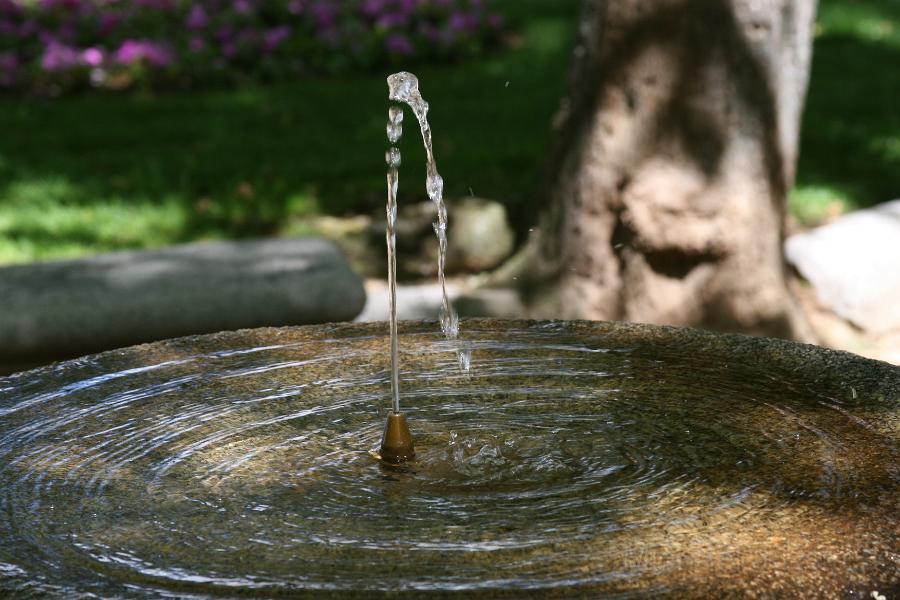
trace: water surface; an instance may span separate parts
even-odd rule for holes
[[[404,407],[416,437],[416,463],[393,471],[372,460],[390,402],[388,337],[385,324],[254,330],[176,340],[111,352],[0,379],[0,593],[20,597],[291,597],[376,597],[394,592],[411,597],[585,597],[650,594],[702,597],[774,593],[813,597],[868,597],[872,591],[900,594],[900,369],[847,354],[788,343],[665,328],[597,323],[466,321],[473,356],[470,374],[459,370],[454,342],[444,339],[434,322],[401,325]]]

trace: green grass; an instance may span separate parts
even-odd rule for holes
[[[804,119],[796,188],[791,199],[791,210],[802,223],[813,224],[840,210],[853,210],[900,197],[900,2],[893,0],[822,0],[820,4],[811,78]]]
[[[310,80],[268,87],[143,95],[88,94],[56,100],[0,98],[0,230],[0,264],[118,249],[155,246],[188,240],[295,232],[294,218],[321,212],[337,215],[378,212],[384,201],[387,97],[386,71],[334,79]],[[528,225],[525,207],[539,171],[551,119],[562,90],[579,3],[570,0],[505,0],[498,3],[519,27],[521,41],[511,50],[464,64],[414,68],[432,108],[430,119],[435,133],[436,155],[449,197],[470,193],[503,199],[523,227]],[[401,173],[401,202],[424,199],[424,152],[409,120],[402,146],[405,166]]]
[[[386,101],[385,72],[264,87],[146,95],[87,94],[55,100],[0,98],[0,264],[160,245],[199,239],[297,232],[299,217],[314,214],[377,213],[383,204]],[[519,229],[527,228],[534,213],[531,197],[543,163],[551,118],[563,88],[579,6],[578,0],[494,0],[518,27],[520,41],[507,51],[464,64],[410,68],[420,76],[424,93],[430,102],[438,163],[450,197],[472,193],[505,201]],[[866,206],[900,196],[900,5],[892,0],[822,0],[797,181],[790,208],[803,223],[815,223],[834,211]],[[408,120],[401,177],[401,202],[425,199],[422,147]]]

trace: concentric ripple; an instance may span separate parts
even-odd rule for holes
[[[799,344],[666,328],[577,322],[516,322],[466,321],[464,341],[473,351],[471,373],[460,373],[453,343],[442,339],[435,324],[406,324],[401,333],[403,400],[415,437],[418,459],[403,468],[389,469],[372,460],[389,403],[388,344],[382,325],[355,325],[256,330],[183,339],[125,349],[0,379],[0,592],[25,597],[372,597],[381,595],[527,597],[663,594],[704,597],[772,591],[820,598],[900,591],[900,368]]]

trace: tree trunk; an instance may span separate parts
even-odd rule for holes
[[[622,320],[694,326],[808,340],[810,332],[788,288],[782,250],[787,195],[794,178],[801,112],[809,73],[815,0],[586,0],[570,88],[554,124],[555,138],[545,198],[549,201],[530,244],[533,279],[527,302],[534,316]]]

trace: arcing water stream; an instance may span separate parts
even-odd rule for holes
[[[399,356],[396,299],[396,235],[398,172],[401,161],[401,151],[395,146],[402,137],[403,111],[399,106],[390,106],[387,128],[388,141],[392,144],[386,153],[386,161],[388,166],[387,181],[386,233],[388,264],[392,410],[388,417],[380,448],[375,456],[389,463],[403,463],[415,456],[411,434],[400,404]],[[436,208],[437,218],[434,227],[439,243],[438,272],[442,293],[442,304],[440,314],[441,329],[448,340],[457,340],[459,332],[459,318],[448,298],[446,287],[445,268],[447,248],[447,210],[443,198],[443,180],[437,170],[433,149],[431,130],[427,118],[429,106],[419,91],[417,78],[409,72],[399,72],[388,77],[389,100],[407,103],[411,108],[419,123],[426,152],[426,192]],[[466,372],[470,371],[471,351],[467,345],[456,349],[459,366]]]
[[[438,274],[442,292],[442,305],[439,317],[442,331],[448,340],[456,340],[459,335],[459,321],[458,316],[449,300],[446,288],[445,270],[447,249],[447,228],[448,222],[447,209],[443,199],[444,182],[437,169],[433,148],[431,129],[427,119],[429,106],[420,93],[418,78],[409,72],[399,72],[388,77],[389,100],[406,103],[412,110],[419,124],[426,153],[426,191],[429,198],[435,205],[437,213],[437,221],[433,224],[439,243]],[[471,352],[466,345],[456,349],[460,368],[467,372],[470,368]],[[401,133],[393,124],[396,107],[391,107],[391,122],[388,127],[388,139],[395,144]],[[395,301],[395,270],[394,268],[391,283],[391,307]],[[396,173],[394,179],[394,199],[396,199]],[[395,311],[391,309],[391,318],[396,319]],[[390,225],[391,216],[389,207],[388,221]],[[389,189],[389,205],[391,201],[391,193]],[[393,217],[396,218],[396,205]],[[402,122],[402,115],[397,123]],[[396,331],[395,324],[391,331]],[[393,140],[392,135],[398,136]],[[392,242],[389,238],[389,247]],[[389,175],[389,188],[391,180]]]

